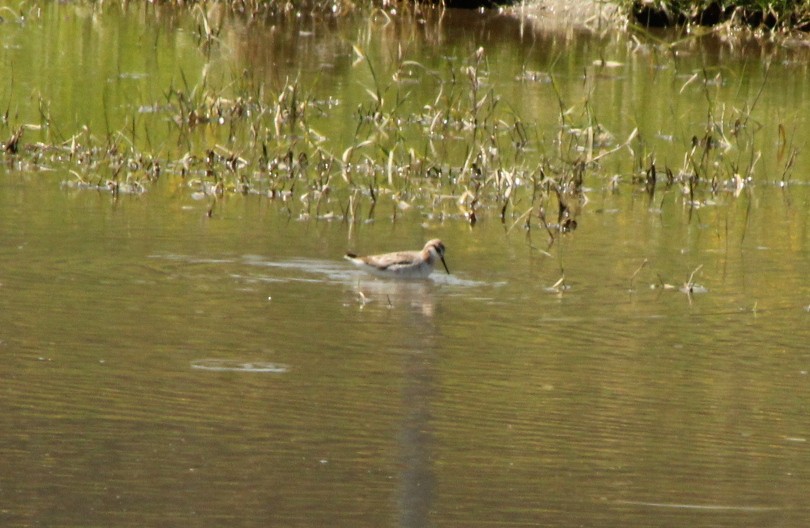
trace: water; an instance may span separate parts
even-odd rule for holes
[[[5,165],[0,186],[0,520],[4,526],[806,526],[810,515],[807,413],[810,383],[807,164],[801,158],[786,189],[771,183],[780,176],[763,170],[756,186],[705,199],[690,211],[676,187],[658,190],[653,198],[627,183],[614,192],[604,181],[589,181],[578,229],[553,241],[534,217],[530,231],[501,224],[493,208],[472,228],[459,216],[434,214],[423,205],[395,213],[382,205],[370,224],[299,216],[301,205],[234,193],[215,201],[192,197],[193,190],[169,175],[140,195],[115,197],[60,184],[71,177],[59,171],[27,173]],[[163,11],[157,25],[149,9],[104,13],[51,5],[41,21],[6,26],[4,67],[14,64],[15,85],[3,93],[20,117],[37,115],[25,93],[37,86],[52,102],[53,121],[69,136],[72,119],[103,131],[104,116],[97,109],[105,92],[112,122],[151,102],[180,69],[226,71],[226,59],[261,66],[300,50],[302,58],[287,67],[316,74],[313,85],[333,83],[341,111],[324,117],[321,126],[352,112],[367,72],[351,68],[351,47],[340,36],[359,41],[383,57],[392,43],[385,28],[354,22],[274,39],[235,19],[225,28],[231,44],[207,59],[189,33],[194,24],[178,13]],[[554,109],[537,99],[549,85],[514,81],[526,57],[507,63],[506,56],[538,53],[552,42],[571,87],[583,87],[577,72],[599,56],[599,50],[626,50],[626,42],[580,35],[540,34],[528,53],[508,21],[465,14],[434,34],[404,38],[423,62],[465,56],[482,43],[509,75],[490,74],[534,119],[554,121]],[[436,273],[431,281],[390,282],[361,275],[340,255],[421,247],[426,240],[440,236],[446,245],[451,276]],[[14,53],[29,53],[28,45],[50,58],[73,49],[28,36],[53,33],[83,36],[101,52],[99,62],[136,74],[112,79],[108,69],[70,69],[78,61],[50,61],[67,71],[40,70],[100,90],[82,106],[58,95],[67,82],[46,83]],[[608,82],[617,87],[607,102],[596,89],[593,103],[596,112],[614,111],[611,100],[635,110],[637,124],[619,108],[606,124],[619,137],[635,128],[666,128],[666,117],[644,105],[666,104],[665,98],[626,95],[663,91],[658,75],[621,76]],[[795,99],[779,84],[762,93],[756,118],[771,133],[783,121],[804,145],[801,74],[807,62],[775,61],[769,76],[796,84]],[[758,91],[756,59],[742,51],[732,71],[732,94],[749,84]],[[762,167],[778,168],[776,133],[761,141]],[[685,115],[706,112],[705,100],[669,96]],[[659,156],[679,159],[688,133],[677,132],[677,147],[661,139]],[[155,145],[174,135],[171,125],[150,129]],[[250,39],[274,41],[281,51],[272,53]],[[723,101],[750,102],[747,88]],[[615,161],[615,171],[627,175],[627,158]],[[191,136],[183,148],[207,141]]]

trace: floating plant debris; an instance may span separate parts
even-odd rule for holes
[[[190,366],[194,369],[221,372],[244,372],[281,374],[289,371],[289,366],[284,364],[271,362],[253,361],[247,361],[211,358],[212,359],[201,359],[192,361]]]

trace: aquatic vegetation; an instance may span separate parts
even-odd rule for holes
[[[61,171],[66,189],[109,193],[114,198],[140,194],[165,181],[205,204],[207,215],[214,215],[216,202],[234,193],[270,200],[293,219],[341,221],[352,226],[382,217],[390,221],[414,211],[432,221],[461,221],[472,226],[483,219],[499,221],[507,234],[515,229],[545,238],[547,249],[580,226],[579,214],[588,206],[590,189],[618,192],[625,187],[647,195],[650,202],[678,199],[690,213],[724,196],[738,197],[761,180],[763,128],[754,117],[759,95],[735,107],[719,96],[727,75],[721,70],[703,68],[680,80],[680,97],[702,99],[705,120],[667,131],[674,149],[681,145],[678,163],[660,154],[650,133],[637,127],[619,136],[606,127],[595,90],[624,63],[602,57],[583,73],[584,98],[572,101],[562,90],[552,64],[546,69],[525,68],[512,78],[514,83],[541,83],[556,95],[557,118],[552,127],[515,107],[494,75],[489,50],[482,45],[459,57],[427,64],[401,47],[382,61],[361,38],[351,43],[352,69],[361,91],[358,106],[347,111],[345,101],[323,93],[301,75],[268,82],[245,70],[217,79],[205,67],[199,79],[190,81],[183,71],[159,92],[163,98],[146,102],[122,122],[107,122],[104,134],[84,125],[75,133],[55,121],[48,100],[38,98],[39,122],[23,122],[8,113],[1,126],[3,154],[11,170]],[[221,13],[196,5],[192,11],[199,46],[207,61],[223,40]],[[792,124],[786,122],[778,128],[779,183],[788,186],[800,151]],[[441,9],[415,8],[398,14],[378,15],[383,28],[396,23],[399,31],[441,25]],[[636,38],[635,54],[661,61],[672,60],[673,45],[651,39],[645,43]],[[344,120],[349,136],[338,137],[321,131],[334,120]],[[169,125],[168,139],[156,143],[150,130]],[[61,140],[62,128],[70,135]]]
[[[640,23],[649,26],[696,25],[712,26],[717,24],[726,23],[767,28],[771,30],[787,30],[796,29],[804,31],[810,30],[810,3],[803,1],[781,0],[774,1],[754,0],[739,0],[732,2],[719,2],[715,0],[684,1],[676,0],[634,0],[626,4],[626,9],[632,12],[633,17]]]

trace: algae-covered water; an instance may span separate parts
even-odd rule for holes
[[[716,31],[708,35],[650,34],[548,24],[543,12],[378,11],[337,17],[250,17],[222,11],[45,3],[19,17],[18,6],[3,10],[0,103],[5,151],[0,177],[0,522],[5,526],[805,526],[810,519],[810,454],[807,410],[810,403],[810,174],[807,160],[808,52],[796,40],[762,41]],[[345,250],[366,253],[419,248],[432,237],[444,240],[451,275],[435,272],[431,280],[403,282],[366,277],[341,258]],[[22,129],[15,150],[7,142]]]

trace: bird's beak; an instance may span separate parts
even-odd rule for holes
[[[448,275],[450,274],[449,270],[445,261],[444,256],[440,254],[440,257],[446,271]]]

